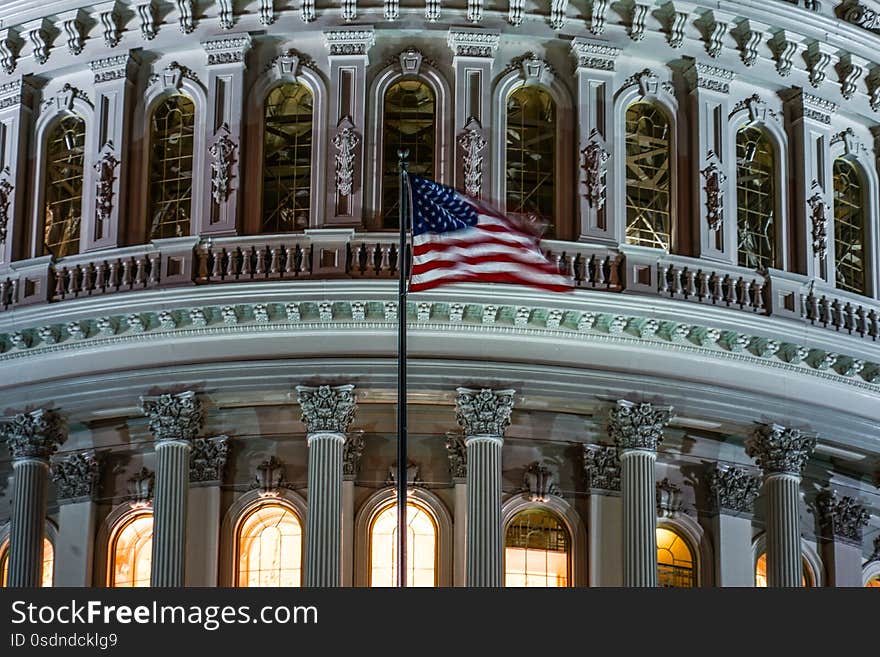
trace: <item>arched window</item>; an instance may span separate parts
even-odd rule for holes
[[[767,132],[751,125],[738,130],[736,142],[737,171],[736,175],[738,236],[738,265],[761,271],[777,266],[776,241],[777,228],[776,223],[775,159],[773,146]]]
[[[54,549],[52,543],[48,538],[44,538],[43,545],[43,553],[42,574],[41,587],[53,587],[54,565]],[[0,586],[5,587],[7,586],[8,579],[10,543],[8,538],[0,547]]]
[[[552,233],[556,216],[555,208],[556,148],[556,105],[548,92],[536,86],[524,86],[513,91],[507,99],[506,148],[506,201],[507,211],[528,217],[533,215],[548,224],[548,238]]]
[[[150,587],[151,577],[153,522],[152,513],[140,513],[128,517],[112,534],[108,574],[108,585],[112,587]]]
[[[658,585],[664,587],[690,588],[696,586],[693,552],[685,539],[675,531],[659,526],[656,531],[658,575]]]
[[[762,553],[757,560],[755,570],[755,586],[760,588],[767,587],[767,572],[766,553]],[[813,587],[815,580],[809,562],[804,558],[802,558],[802,587]]]
[[[417,79],[403,79],[391,85],[385,93],[383,116],[383,159],[382,206],[383,228],[397,228],[399,219],[399,194],[398,149],[409,149],[408,169],[411,174],[433,179],[436,131],[435,124],[436,99],[433,90],[424,82]]]
[[[861,294],[866,294],[865,255],[865,213],[863,209],[863,178],[857,166],[844,158],[837,158],[833,165],[835,262],[837,288]]]
[[[289,82],[277,86],[269,92],[265,103],[263,149],[263,200],[261,232],[270,233],[300,230],[308,227],[311,205],[311,172],[313,129],[313,112],[314,98],[308,87],[301,83]]]
[[[425,507],[408,501],[407,506],[407,587],[432,587],[437,585],[437,528],[435,520]],[[374,587],[393,587],[397,585],[397,504],[391,504],[377,514],[370,530],[370,585]]]
[[[237,586],[242,587],[297,587],[301,585],[303,542],[302,524],[298,516],[287,506],[276,503],[266,503],[256,507],[241,521],[237,535]]]
[[[150,163],[149,174],[148,239],[179,237],[189,235],[193,190],[193,163],[195,112],[195,104],[187,95],[175,94],[160,101],[153,111],[150,123]]]
[[[570,581],[571,541],[568,531],[562,521],[554,514],[546,510],[533,508],[522,511],[515,515],[507,526],[505,534],[505,585],[509,587],[567,587]]]
[[[669,250],[671,242],[671,128],[669,119],[659,107],[651,103],[639,101],[630,105],[626,112],[626,243]]]
[[[880,588],[880,575],[876,575],[868,580],[864,587],[871,588]]]
[[[77,116],[66,116],[58,121],[53,129],[49,131],[46,144],[46,166],[44,182],[44,201],[41,254],[62,257],[78,253],[82,212],[83,180],[86,136],[85,121]]]

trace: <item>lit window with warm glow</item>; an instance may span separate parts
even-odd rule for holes
[[[767,572],[766,553],[761,554],[756,563],[755,578],[755,586],[759,588],[763,588],[768,586],[767,581]],[[812,571],[806,559],[802,559],[802,587],[813,587]]]
[[[544,509],[528,509],[517,514],[508,525],[505,534],[505,585],[509,587],[565,587],[569,585],[570,542],[568,531],[558,517]]]
[[[240,524],[237,541],[238,551],[238,565],[237,586],[242,587],[299,587],[301,583],[303,540],[302,522],[289,507],[275,503],[259,505],[246,516]]]
[[[111,541],[109,580],[108,585],[112,587],[150,587],[153,526],[153,517],[151,513],[142,513],[129,518],[115,533]]]
[[[656,529],[658,573],[658,585],[664,587],[690,588],[695,586],[694,558],[691,549],[685,540],[677,533],[669,529],[660,527]]]
[[[868,581],[865,586],[867,588],[880,588],[880,575],[876,575],[869,580]]]
[[[437,530],[436,524],[430,513],[420,505],[410,502],[407,506],[407,587],[432,587],[437,585],[436,576]],[[398,520],[397,505],[393,504],[382,510],[375,518],[370,533],[370,584],[374,587],[395,587],[397,583],[397,528]]]
[[[52,543],[44,537],[43,548],[42,578],[41,587],[52,587],[53,583],[54,569],[54,549]],[[0,586],[7,587],[9,563],[9,540],[7,539],[0,548]]]

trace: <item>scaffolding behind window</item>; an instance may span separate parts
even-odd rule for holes
[[[738,131],[736,139],[737,173],[736,177],[738,233],[738,265],[760,271],[777,266],[776,247],[776,224],[775,159],[773,146],[767,133],[760,128],[748,126]]]
[[[671,231],[671,129],[670,122],[662,110],[652,103],[636,102],[627,109],[626,116],[626,243],[669,250]]]
[[[86,136],[85,121],[77,116],[67,116],[59,120],[48,134],[46,145],[46,162],[41,254],[62,257],[78,253],[82,212],[83,178],[85,155],[85,140]]]
[[[556,106],[550,94],[537,86],[520,87],[511,93],[507,101],[506,146],[506,199],[507,211],[547,225],[547,237],[553,237],[555,219]]]
[[[658,586],[665,587],[691,588],[695,586],[694,559],[690,548],[685,539],[675,532],[666,528],[657,528],[656,532],[657,546]]]
[[[193,159],[195,116],[195,105],[189,97],[179,94],[167,98],[160,102],[154,110],[150,122],[150,171],[148,239],[180,237],[189,235],[193,189]]]
[[[565,587],[569,585],[570,538],[567,530],[557,516],[543,509],[528,509],[517,514],[508,525],[505,534],[505,585],[509,587]]]
[[[242,587],[297,587],[301,585],[303,535],[301,521],[287,506],[275,503],[267,503],[259,506],[250,512],[241,523],[237,537],[238,571],[237,586]]]
[[[837,158],[833,165],[834,203],[834,225],[836,282],[838,288],[860,294],[866,294],[865,255],[865,226],[863,206],[863,190],[862,177],[856,165],[843,158]]]
[[[383,131],[382,223],[384,228],[397,228],[399,224],[399,194],[398,149],[409,149],[408,169],[411,174],[430,179],[434,179],[435,121],[436,100],[432,90],[424,81],[414,79],[396,81],[387,91],[384,98]]]
[[[268,233],[302,230],[308,227],[311,202],[311,173],[313,126],[313,96],[309,88],[300,83],[286,83],[276,87],[268,94],[265,104],[263,150],[263,211],[261,232]]]
[[[433,518],[426,509],[409,501],[406,506],[407,542],[407,587],[433,587],[437,585],[436,567],[437,557],[437,528]],[[370,532],[370,586],[375,587],[397,587],[397,533],[398,517],[396,504],[391,504],[380,512],[373,522]]]
[[[44,538],[43,545],[43,554],[41,582],[41,587],[52,587],[54,574],[54,549],[52,543],[48,538]],[[0,587],[7,587],[8,583],[8,578],[10,549],[10,542],[8,538],[0,547]]]
[[[139,513],[128,518],[114,533],[111,539],[108,578],[109,587],[149,587],[151,583],[153,524],[153,513]]]

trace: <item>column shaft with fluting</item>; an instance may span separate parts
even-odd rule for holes
[[[12,507],[7,585],[11,587],[39,587],[42,583],[43,543],[44,539],[48,496],[49,458],[66,439],[63,421],[55,412],[44,409],[17,414],[2,430],[11,453],[13,470],[12,497]]]
[[[338,587],[342,585],[343,511],[343,467],[346,436],[356,409],[356,397],[353,393],[354,385],[329,386],[323,385],[318,387],[297,386],[298,401],[302,411],[302,420],[307,429],[308,457],[308,498],[305,543],[304,585],[308,587]]]
[[[658,444],[662,441],[664,428],[672,417],[672,408],[657,406],[647,402],[635,403],[625,400],[619,400],[609,414],[609,433],[618,450],[621,466],[621,489],[623,512],[623,585],[629,587],[657,587],[656,504],[656,482],[654,469]]]
[[[501,522],[501,462],[504,431],[510,423],[514,391],[504,390],[457,388],[457,419],[465,434],[467,465],[466,580],[467,587],[503,587],[503,530]]]
[[[800,587],[802,583],[802,562],[799,517],[801,473],[815,446],[817,439],[805,435],[798,430],[774,424],[759,426],[745,445],[747,455],[755,458],[764,475],[763,491],[766,498],[766,554],[768,587]]]

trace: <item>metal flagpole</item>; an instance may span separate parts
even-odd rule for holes
[[[406,338],[407,253],[408,205],[408,149],[402,149],[398,151],[399,161],[399,244],[397,264],[399,272],[398,319],[398,416],[397,421],[398,433],[397,501],[398,517],[397,544],[397,584],[399,588],[406,588],[407,584],[407,447],[406,374],[407,343]]]

